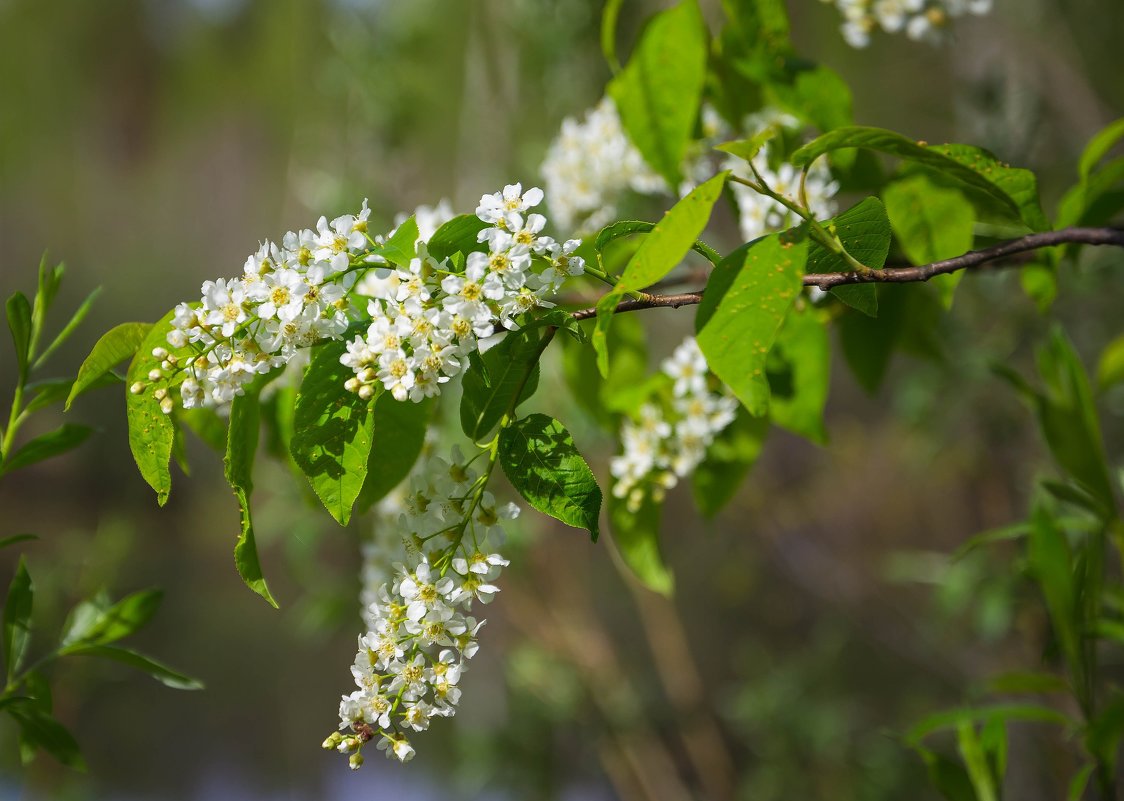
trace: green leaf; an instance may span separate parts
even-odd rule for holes
[[[61,282],[65,272],[65,265],[61,263],[53,266],[48,266],[47,256],[45,252],[41,259],[38,272],[38,287],[34,302],[33,318],[35,322],[34,329],[41,331],[46,316],[61,286]]]
[[[366,477],[374,427],[373,403],[344,388],[344,382],[353,376],[353,371],[339,362],[347,344],[341,341],[326,343],[316,347],[297,396],[291,452],[295,462],[308,479],[314,491],[337,522],[346,525]]]
[[[0,538],[0,549],[2,549],[21,542],[34,541],[39,539],[38,535],[27,533],[22,534],[12,535],[6,537]]]
[[[837,129],[825,134],[797,150],[792,157],[792,162],[800,167],[823,155],[843,148],[865,148],[895,156],[923,165],[949,178],[953,178],[986,195],[1006,209],[1014,218],[1022,220],[1031,230],[1042,231],[1049,227],[1039,203],[1036,178],[1030,171],[1011,167],[1000,162],[991,154],[979,148],[959,144],[932,146],[911,140],[894,132],[877,128],[853,126]]]
[[[928,749],[918,748],[927,766],[930,781],[943,797],[951,801],[978,801],[970,778],[965,768],[959,763],[943,755],[935,753]]]
[[[395,231],[381,247],[373,248],[372,252],[401,267],[408,267],[411,261],[416,255],[416,242],[419,236],[419,230],[415,218],[412,216],[397,227]]]
[[[611,495],[608,502],[610,527],[616,550],[626,566],[644,585],[653,591],[670,597],[674,588],[674,577],[665,565],[660,549],[659,538],[661,506],[647,496],[639,509],[634,512],[629,511],[624,500]]]
[[[501,429],[499,437],[499,458],[505,474],[512,485],[534,508],[571,526],[588,530],[594,542],[598,537],[602,493],[588,465],[577,449],[569,432],[559,421],[542,414],[531,414]]]
[[[91,292],[75,312],[64,328],[59,332],[47,348],[39,355],[34,364],[35,369],[40,368],[48,359],[74,332],[87,316],[94,301],[102,290],[99,286]]]
[[[735,156],[749,163],[756,157],[769,141],[778,135],[780,129],[778,125],[770,125],[746,139],[731,141],[716,145],[715,149]]]
[[[1045,393],[1034,393],[1032,398],[1043,434],[1058,464],[1097,499],[1106,514],[1116,508],[1097,414],[1085,370],[1072,345],[1060,328],[1055,328],[1048,342],[1038,352],[1039,369],[1046,387]]]
[[[29,352],[32,328],[32,313],[30,304],[26,296],[19,292],[15,292],[8,300],[6,306],[7,321],[12,337],[21,382],[26,380],[30,356]]]
[[[872,395],[878,390],[889,366],[895,348],[904,338],[915,306],[917,286],[884,284],[877,287],[877,293],[879,312],[877,318],[854,313],[845,314],[839,319],[838,330],[845,360],[861,386]]]
[[[1124,734],[1124,695],[1118,690],[1114,690],[1108,702],[1101,707],[1096,716],[1090,723],[1086,735],[1086,749],[1103,764],[1110,775],[1114,773],[1121,738]]]
[[[819,312],[811,306],[791,310],[777,334],[776,341],[767,362],[767,374],[770,390],[770,416],[777,425],[821,445],[826,443],[827,437],[824,421],[824,410],[828,396],[831,357],[827,331]]]
[[[34,587],[22,555],[18,564],[17,571],[10,584],[3,612],[3,632],[6,675],[8,682],[15,676],[23,662],[30,640],[31,615],[33,607]]]
[[[6,459],[0,469],[0,475],[10,472],[65,453],[77,447],[88,438],[94,429],[84,425],[64,424],[60,428],[31,440]]]
[[[357,510],[365,511],[384,497],[407,477],[423,448],[427,429],[435,406],[435,398],[428,398],[419,403],[396,401],[390,393],[384,391],[376,399],[374,405],[374,428],[366,478],[356,502]]]
[[[499,343],[483,354],[474,353],[470,358],[470,366],[463,375],[460,414],[462,430],[474,442],[483,441],[513,406],[516,393],[520,395],[517,406],[533,394],[538,384],[538,362],[543,345],[536,332],[532,331],[511,332]]]
[[[468,253],[484,248],[478,241],[478,233],[490,225],[473,214],[466,214],[457,216],[440,226],[429,239],[427,246],[429,255],[440,262],[456,253]]]
[[[806,120],[822,131],[828,131],[853,124],[852,97],[850,87],[835,71],[821,65],[801,66],[791,70],[786,80],[775,80],[766,85],[766,95],[771,97],[771,105],[783,108]]]
[[[730,502],[761,453],[769,428],[769,419],[765,417],[752,417],[743,406],[739,406],[734,421],[716,437],[708,449],[705,458],[691,475],[692,490],[697,508],[706,518],[713,518]]]
[[[712,275],[696,317],[697,339],[712,371],[730,388],[751,414],[759,417],[768,411],[769,387],[765,372],[766,360],[777,333],[795,298],[802,289],[802,277],[808,253],[808,242],[801,228],[790,232],[765,237],[737,250],[725,259]]]
[[[147,323],[123,323],[113,328],[100,337],[82,364],[75,379],[64,408],[68,411],[74,399],[91,388],[116,365],[126,359],[131,359],[154,326]]]
[[[991,692],[1005,694],[1038,694],[1067,693],[1071,692],[1070,687],[1064,679],[1054,674],[1022,671],[1015,671],[1001,674],[990,679],[987,683],[987,687]]]
[[[1071,719],[1054,709],[1034,704],[997,704],[986,706],[952,709],[930,715],[910,729],[905,736],[906,742],[912,747],[917,747],[926,736],[939,731],[958,728],[962,723],[988,723],[993,720],[1006,721],[1042,722],[1068,726],[1072,723]]]
[[[48,711],[39,706],[25,703],[9,707],[9,713],[19,725],[22,739],[29,749],[21,749],[21,757],[26,765],[36,750],[41,748],[65,766],[84,771],[85,766],[76,741],[67,729],[51,716]]]
[[[252,473],[260,432],[260,393],[268,378],[258,378],[243,395],[235,397],[231,405],[229,427],[226,438],[226,451],[224,459],[225,475],[239,504],[240,512],[240,532],[234,548],[235,567],[247,587],[259,595],[273,607],[279,608],[265,580],[257,550],[252,518],[251,499],[253,486]],[[321,346],[320,352],[313,357],[313,364],[322,353],[325,346]],[[311,364],[305,381],[312,369]]]
[[[88,656],[111,660],[131,667],[146,673],[164,685],[174,689],[187,690],[199,690],[204,688],[203,682],[180,673],[149,657],[127,648],[107,645],[79,646],[67,652],[72,655]]]
[[[693,133],[706,74],[708,35],[696,0],[685,0],[679,4],[654,16],[645,28],[626,66],[609,85],[608,92],[618,108],[624,129],[646,161],[674,187],[680,182],[680,169]]]
[[[994,779],[974,725],[970,722],[964,721],[957,728],[957,737],[958,749],[966,767],[978,801],[997,801],[998,797]]]
[[[1082,682],[1085,670],[1078,613],[1077,591],[1073,560],[1068,543],[1063,533],[1058,529],[1048,511],[1039,507],[1034,510],[1027,552],[1028,571],[1042,592],[1053,628],[1071,672],[1072,679],[1078,686]]]
[[[173,421],[162,410],[150,387],[136,395],[129,391],[134,383],[148,384],[148,373],[156,364],[151,354],[155,347],[167,347],[167,334],[172,329],[173,310],[151,327],[138,348],[129,366],[126,378],[126,407],[130,448],[141,475],[157,494],[158,504],[162,506],[167,502],[171,487],[170,463],[175,432]]]
[[[619,73],[621,66],[616,51],[616,39],[617,23],[624,0],[606,0],[602,13],[600,39],[603,56],[614,74]]]
[[[1124,136],[1124,117],[1111,123],[1100,131],[1090,140],[1083,153],[1079,162],[1078,173],[1082,181],[1087,181],[1098,164]]]
[[[130,635],[146,624],[159,608],[163,595],[162,591],[154,589],[130,594],[115,604],[108,605],[97,599],[82,602],[71,612],[60,643],[63,653],[70,653],[73,648],[81,646],[109,644]]]
[[[609,244],[623,237],[639,234],[649,234],[656,228],[658,224],[645,221],[618,221],[603,228],[598,234],[594,243],[594,247],[597,252],[603,252]],[[711,247],[700,241],[694,241],[689,248],[700,254],[716,266],[721,261],[721,255]],[[682,257],[672,265],[672,269],[681,261]]]
[[[1097,371],[1097,384],[1100,391],[1104,391],[1116,384],[1124,381],[1124,335],[1120,335],[1105,347],[1100,356]]]
[[[1090,778],[1096,767],[1095,763],[1090,762],[1082,767],[1072,778],[1069,785],[1067,795],[1067,801],[1080,801],[1085,795],[1085,791]]]
[[[890,184],[882,193],[890,223],[907,257],[915,264],[922,265],[962,255],[970,250],[974,240],[975,209],[959,190],[938,186],[924,174],[918,173]],[[934,277],[931,282],[938,286],[944,306],[950,309],[956,287],[963,275],[962,271]]]
[[[862,264],[874,270],[882,269],[888,254],[892,237],[890,223],[884,206],[878,198],[869,197],[835,218],[825,222],[824,226],[835,231],[847,252]],[[848,305],[872,317],[878,314],[877,289],[874,284],[855,284],[835,287],[830,292]],[[813,240],[809,246],[807,273],[848,272],[852,269],[843,257],[828,250]]]

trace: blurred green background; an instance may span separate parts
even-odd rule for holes
[[[661,799],[926,799],[923,765],[900,744],[900,733],[923,714],[966,700],[995,670],[1037,665],[1046,626],[1002,548],[950,563],[947,556],[972,533],[1023,518],[1035,469],[1046,462],[1027,413],[988,369],[995,360],[1025,367],[1046,323],[1020,291],[1017,275],[997,273],[966,280],[951,314],[936,322],[928,359],[897,358],[885,390],[869,398],[837,364],[828,411],[831,445],[824,450],[777,431],[734,506],[712,524],[697,519],[683,490],[671,496],[663,538],[680,590],[671,604],[622,580],[607,541],[593,547],[574,532],[525,516],[457,717],[418,737],[419,757],[406,767],[374,760],[356,775],[318,743],[334,726],[358,631],[358,521],[345,531],[306,502],[306,492],[278,464],[264,467],[256,499],[265,566],[283,610],[273,611],[241,586],[230,557],[238,519],[217,455],[192,446],[193,471],[159,510],[128,456],[122,401],[114,391],[92,394],[70,414],[102,431],[74,454],[6,478],[0,490],[0,534],[37,530],[44,537],[26,548],[38,589],[36,627],[53,633],[72,602],[106,586],[116,595],[154,584],[167,590],[164,607],[136,644],[208,683],[204,693],[172,693],[144,676],[74,661],[55,674],[57,715],[77,734],[91,769],[82,776],[43,758],[20,773],[13,730],[0,729],[0,799]],[[537,166],[561,120],[597,102],[608,75],[598,47],[600,3],[571,0],[0,0],[0,291],[30,290],[42,252],[69,264],[61,309],[100,285],[105,289],[83,330],[54,360],[54,372],[73,373],[95,336],[120,321],[156,319],[209,278],[236,274],[258,240],[355,208],[365,196],[386,228],[396,212],[448,197],[460,211],[508,181],[537,182]],[[1091,133],[1124,112],[1124,55],[1108,32],[1124,30],[1120,0],[997,0],[992,16],[966,19],[941,49],[883,36],[867,51],[850,50],[837,33],[837,12],[817,0],[790,0],[796,40],[803,52],[839,71],[854,87],[856,120],[932,141],[970,141],[1040,173],[1047,208],[1074,179],[1074,159]],[[1116,332],[1124,299],[1118,255],[1094,254],[1078,272],[1064,274],[1057,309],[1088,360]],[[1013,732],[1009,798],[1056,799],[1075,757],[1044,732],[1026,726]],[[567,398],[554,369],[544,391],[603,477],[613,446]],[[692,326],[688,311],[645,314],[654,359],[665,355]],[[1124,394],[1107,398],[1106,440],[1118,465],[1124,436]],[[629,0],[620,25],[623,52],[654,1]],[[0,397],[10,397],[11,350],[0,347]],[[15,567],[11,548],[3,554],[4,581]],[[735,245],[733,231],[718,231],[715,244]],[[702,3],[716,23],[718,2]]]

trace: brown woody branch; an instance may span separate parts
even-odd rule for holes
[[[803,276],[803,284],[826,290],[842,285],[869,283],[909,283],[926,281],[935,276],[953,273],[966,269],[1005,266],[995,263],[1009,261],[1013,256],[1044,248],[1066,244],[1105,245],[1124,248],[1124,230],[1113,228],[1079,228],[1075,227],[1029,235],[957,257],[920,266],[881,269],[867,272],[844,272],[809,274]],[[674,308],[701,303],[703,295],[701,291],[665,295],[653,294],[643,298],[622,301],[615,310],[619,313],[654,308]],[[596,317],[596,308],[586,308],[573,313],[574,318],[580,320]],[[1024,263],[1020,260],[1011,263]]]

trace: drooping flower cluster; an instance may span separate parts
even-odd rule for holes
[[[461,692],[457,684],[478,647],[477,635],[484,623],[471,615],[474,602],[490,603],[498,589],[494,583],[508,562],[495,550],[505,539],[501,522],[519,515],[515,504],[499,505],[486,487],[492,464],[480,472],[454,447],[451,458],[425,457],[400,496],[382,505],[379,516],[384,523],[400,508],[397,525],[387,525],[365,553],[363,598],[368,631],[359,637],[358,650],[351,671],[358,689],[340,699],[340,730],[326,739],[323,746],[349,754],[352,768],[362,765],[362,747],[374,739],[378,749],[404,762],[414,757],[410,734],[427,729],[434,718],[454,716]],[[392,572],[384,566],[395,562]]]
[[[708,364],[695,339],[691,336],[683,341],[662,365],[662,372],[673,381],[670,403],[648,402],[640,407],[637,420],[626,420],[621,431],[623,453],[610,460],[610,471],[615,480],[613,491],[614,496],[625,499],[630,512],[638,510],[647,496],[658,500],[702,462],[711,443],[734,419],[738,402],[724,390],[712,391],[708,377]]]
[[[615,219],[619,201],[627,190],[642,194],[654,194],[668,191],[666,182],[650,168],[625,133],[614,102],[605,96],[596,106],[586,112],[582,119],[567,118],[563,121],[559,135],[550,145],[541,169],[549,200],[550,213],[556,224],[564,231],[594,231]]]
[[[514,184],[495,194],[483,196],[476,214],[489,225],[478,234],[483,252],[472,252],[461,265],[431,258],[425,244],[438,226],[453,216],[447,202],[417,209],[416,257],[405,268],[392,265],[379,252],[390,236],[372,236],[368,230],[369,209],[365,200],[358,214],[319,219],[315,228],[286,232],[279,244],[266,240],[245,262],[241,277],[203,282],[199,303],[181,303],[175,308],[166,347],[157,347],[152,354],[158,365],[129,389],[135,394],[152,391],[166,414],[174,410],[176,391],[184,408],[205,406],[224,410],[255,378],[291,362],[298,353],[324,339],[341,339],[352,323],[371,316],[367,334],[352,341],[341,361],[357,373],[346,388],[371,398],[380,383],[398,399],[418,399],[439,393],[440,385],[462,372],[480,337],[491,335],[497,326],[515,329],[517,316],[536,308],[552,306],[547,298],[558,290],[567,276],[581,274],[585,263],[573,254],[580,241],[557,242],[543,234],[547,218],[528,211],[543,199],[543,191]]]
[[[891,34],[903,32],[911,39],[918,41],[938,41],[952,19],[966,14],[983,15],[990,12],[993,0],[823,0],[832,3],[838,8],[844,19],[842,33],[847,43],[856,48],[864,48],[869,45],[871,36],[878,29]]]
[[[573,254],[581,241],[572,239],[562,244],[543,234],[547,218],[530,210],[543,200],[543,191],[535,187],[524,192],[518,183],[496,194],[483,196],[475,214],[488,225],[478,233],[478,242],[488,245],[486,252],[469,252],[461,271],[447,258],[440,261],[431,256],[424,241],[417,244],[417,255],[407,267],[375,267],[362,288],[371,296],[366,308],[372,322],[364,335],[354,337],[340,361],[356,373],[345,386],[362,397],[372,397],[379,384],[397,399],[417,401],[440,393],[441,386],[467,369],[469,354],[478,348],[478,340],[492,336],[498,326],[514,331],[517,317],[534,309],[554,306],[546,299],[558,291],[567,277],[583,273],[584,261]]]

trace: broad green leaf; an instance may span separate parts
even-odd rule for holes
[[[78,647],[67,651],[72,655],[89,656],[114,661],[144,672],[166,686],[174,689],[187,690],[199,690],[204,688],[203,682],[180,673],[149,657],[127,648],[108,645],[91,645]]]
[[[965,723],[987,723],[993,720],[1013,722],[1017,721],[1050,723],[1068,727],[1073,721],[1063,714],[1051,708],[1032,704],[997,704],[987,706],[952,709],[930,715],[910,729],[905,736],[906,742],[912,747],[919,745],[923,739],[935,732],[956,728]]]
[[[291,452],[296,463],[308,479],[314,491],[337,522],[346,525],[366,477],[374,427],[373,403],[344,388],[344,383],[354,375],[352,369],[339,363],[346,346],[345,342],[329,342],[316,347],[300,387],[296,402]]]
[[[147,623],[159,608],[163,595],[162,591],[153,589],[130,594],[115,604],[106,605],[96,600],[82,602],[74,609],[69,617],[60,645],[64,653],[69,653],[74,647],[109,644],[130,635]]]
[[[36,749],[44,750],[62,764],[78,770],[84,770],[85,766],[76,741],[67,729],[51,716],[48,711],[37,705],[24,703],[9,707],[8,712],[18,723],[23,741],[29,748],[25,749],[21,747],[21,758],[25,764],[31,759]]]
[[[31,615],[33,607],[34,587],[22,555],[16,573],[10,584],[3,612],[3,633],[6,677],[9,681],[17,674],[25,656],[30,640]]]
[[[618,73],[621,67],[616,50],[616,38],[617,24],[623,0],[606,0],[602,13],[601,23],[600,38],[602,53],[607,63],[614,74]]]
[[[616,104],[626,133],[648,164],[674,187],[680,182],[681,169],[694,129],[705,79],[708,50],[708,35],[696,0],[684,0],[681,3],[654,16],[645,28],[627,64],[609,85],[608,92]]]
[[[1027,551],[1028,571],[1042,592],[1053,628],[1071,672],[1072,680],[1077,684],[1083,681],[1085,670],[1078,611],[1077,589],[1075,582],[1073,559],[1068,542],[1047,511],[1041,507],[1034,509]]]
[[[623,237],[639,234],[650,234],[658,224],[645,221],[619,221],[606,226],[598,234],[594,242],[595,251],[603,252],[609,244]],[[721,261],[721,255],[711,247],[700,241],[694,241],[689,248],[700,254],[716,266]],[[679,263],[680,259],[673,264],[672,269]]]
[[[767,357],[777,333],[795,298],[801,290],[803,274],[808,252],[808,242],[801,228],[790,232],[768,236],[737,250],[725,259],[712,275],[696,317],[697,339],[711,369],[730,388],[751,414],[761,416],[769,410],[769,387],[765,372]]]
[[[780,128],[774,124],[763,129],[746,139],[731,141],[717,145],[715,149],[735,156],[747,162],[752,162],[770,140],[777,136]]]
[[[602,493],[588,465],[577,449],[569,432],[559,421],[542,414],[530,414],[501,429],[499,437],[500,464],[513,487],[536,509],[574,527],[587,529],[595,542],[598,537]]]
[[[1080,801],[1084,798],[1087,785],[1096,767],[1095,762],[1090,762],[1082,767],[1072,778],[1070,781],[1067,794],[1067,801]]]
[[[226,452],[224,460],[225,475],[239,504],[240,512],[240,531],[234,550],[235,567],[246,586],[259,595],[273,607],[278,608],[265,580],[256,546],[251,510],[252,474],[260,430],[260,391],[263,384],[259,379],[244,395],[235,397],[231,405],[229,427],[226,439]],[[304,378],[306,383],[314,365],[327,346],[321,346]],[[338,409],[326,407],[329,416]],[[329,419],[324,426],[332,426]]]
[[[1124,138],[1124,119],[1118,119],[1101,130],[1089,141],[1079,161],[1078,172],[1080,178],[1085,181],[1090,177],[1096,167],[1120,140]]]
[[[769,418],[751,416],[743,406],[739,406],[734,421],[716,437],[708,449],[705,458],[691,475],[692,490],[697,508],[706,518],[713,518],[730,502],[761,453],[769,427]]]
[[[627,567],[644,585],[653,591],[670,597],[674,588],[674,576],[665,565],[658,540],[662,507],[648,496],[636,512],[629,511],[624,500],[611,495],[608,502],[610,527],[616,550]]]
[[[26,380],[30,355],[30,345],[32,329],[32,310],[27,297],[20,292],[16,292],[8,300],[6,306],[7,321],[12,338],[19,372],[20,380]]]
[[[882,269],[888,254],[892,237],[890,223],[884,206],[878,198],[869,197],[836,217],[824,223],[825,227],[834,230],[848,253],[862,264],[874,270]],[[830,292],[848,305],[872,317],[878,314],[877,289],[874,284],[854,284],[835,287]],[[843,257],[828,250],[813,240],[809,245],[807,273],[847,272],[852,270]]]
[[[876,318],[864,314],[848,313],[840,318],[837,328],[845,359],[852,372],[862,387],[871,394],[877,391],[887,371],[895,348],[904,335],[912,299],[911,286],[886,284],[877,286],[878,314]]]
[[[88,438],[94,429],[84,425],[64,424],[60,428],[31,440],[6,459],[0,469],[0,475],[14,471],[65,453],[77,447]]]
[[[1105,513],[1113,509],[1115,504],[1098,418],[1085,370],[1072,345],[1060,329],[1055,329],[1049,340],[1038,352],[1039,369],[1045,386],[1045,392],[1034,392],[1031,399],[1036,409],[1041,429],[1052,452],[1059,465],[1096,497]]]
[[[167,347],[166,337],[172,326],[174,309],[150,329],[137,349],[126,375],[126,407],[130,448],[142,477],[156,491],[159,505],[163,506],[167,501],[171,487],[170,463],[175,433],[173,421],[162,410],[150,387],[135,395],[129,391],[134,383],[148,384],[148,372],[157,365],[151,354],[155,347]]]
[[[429,239],[427,246],[429,255],[440,262],[456,253],[468,253],[484,248],[478,241],[478,233],[490,225],[474,215],[458,215],[440,226]]]
[[[506,414],[533,394],[538,382],[538,361],[544,346],[534,330],[509,333],[501,342],[483,354],[472,354],[469,367],[462,379],[462,395],[460,407],[460,418],[463,432],[474,442],[482,442]],[[519,397],[517,404],[514,397],[518,393]]]
[[[401,267],[408,267],[411,261],[416,255],[416,242],[419,236],[419,230],[415,218],[412,216],[397,227],[395,231],[381,247],[374,248],[372,252]]]
[[[1104,391],[1117,383],[1124,381],[1124,335],[1120,335],[1107,345],[1100,355],[1097,372],[1097,384],[1100,391]]]
[[[834,71],[821,65],[807,67],[800,65],[791,70],[784,80],[772,80],[766,87],[766,96],[772,99],[770,105],[783,108],[806,120],[823,132],[852,125],[853,119],[851,90],[845,81]]]
[[[366,479],[356,502],[357,509],[362,512],[384,497],[407,477],[423,448],[427,429],[433,415],[436,399],[430,398],[418,403],[396,401],[390,393],[384,391],[375,399],[373,441],[369,457]]]
[[[36,369],[42,366],[48,359],[74,332],[87,316],[94,301],[101,292],[101,288],[97,287],[89,294],[64,327],[56,336],[45,350],[39,355],[34,364]]]
[[[824,410],[828,396],[831,355],[827,331],[819,312],[810,305],[790,311],[777,334],[776,341],[766,363],[770,392],[770,418],[779,426],[819,444],[826,444],[827,437],[824,421]]]
[[[116,365],[124,360],[132,358],[153,327],[147,323],[124,323],[115,327],[100,337],[79,369],[66,401],[65,409],[68,411],[74,399],[92,387]]]
[[[959,190],[938,186],[924,174],[918,173],[890,184],[883,192],[887,215],[904,253],[914,264],[922,265],[962,255],[970,250],[974,240],[975,209]],[[955,289],[964,274],[960,272],[937,276],[930,280],[938,287],[945,307],[951,308]]]
[[[1003,694],[1038,694],[1067,693],[1071,692],[1069,685],[1062,677],[1053,674],[1022,671],[1015,671],[998,675],[990,679],[987,683],[987,687],[991,692]]]
[[[795,152],[791,161],[798,165],[809,164],[822,155],[844,148],[866,148],[916,162],[985,194],[1005,208],[1014,218],[1022,220],[1031,230],[1042,231],[1049,227],[1039,203],[1036,177],[1030,171],[1011,167],[998,161],[993,155],[982,149],[960,144],[933,146],[914,141],[894,132],[877,128],[853,126],[836,129],[823,135]]]
[[[698,186],[673,206],[651,229],[621,275],[618,287],[621,291],[640,290],[662,279],[683,260],[688,251],[696,247],[698,238],[706,227],[715,203],[721,194],[729,172],[722,172]]]

